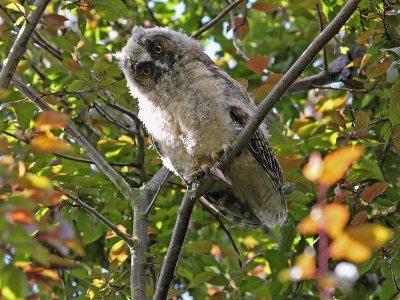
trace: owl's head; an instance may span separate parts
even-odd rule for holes
[[[178,62],[184,61],[186,56],[191,52],[191,49],[201,50],[200,44],[181,32],[174,31],[169,28],[156,27],[154,28],[144,28],[136,25],[132,30],[132,34],[128,41],[126,46],[122,48],[121,52],[117,53],[116,57],[120,60],[120,66],[123,71],[132,92],[133,87],[140,91],[149,91],[155,88],[160,78],[167,73],[171,71]]]

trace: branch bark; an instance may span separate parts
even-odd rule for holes
[[[0,87],[4,88],[8,88],[15,72],[17,68],[19,62],[23,55],[26,51],[27,45],[35,29],[37,24],[40,20],[50,0],[38,0],[33,4],[37,8],[29,14],[26,19],[23,26],[19,32],[17,37],[13,45],[7,58],[4,62],[4,66],[0,73]]]
[[[232,149],[228,154],[227,159],[216,163],[214,167],[224,171],[245,146],[250,138],[268,113],[288,90],[290,87],[328,42],[339,32],[341,28],[356,10],[361,0],[350,0],[332,21],[319,35],[304,52],[260,105],[255,113],[238,136],[233,144]],[[187,231],[191,215],[196,202],[216,181],[209,176],[207,174],[194,192],[195,196],[188,192],[186,193],[178,213],[178,217],[174,229],[172,239],[165,258],[154,298],[156,300],[162,300],[167,299],[168,293],[174,274]]]
[[[146,298],[146,259],[145,252],[147,252],[148,221],[146,213],[151,200],[158,190],[170,175],[170,171],[163,166],[157,173],[143,188],[139,197],[137,205],[134,208],[133,236],[137,238],[137,244],[131,248],[131,274],[130,279],[131,295],[132,299],[145,300]]]

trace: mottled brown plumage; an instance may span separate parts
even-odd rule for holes
[[[228,149],[242,128],[254,113],[256,106],[246,90],[217,66],[203,51],[199,43],[181,32],[176,32],[168,28],[150,28],[134,27],[132,35],[127,44],[117,56],[133,97],[138,98],[139,116],[152,138],[155,147],[162,158],[164,164],[187,182],[191,181],[191,175],[196,167],[207,170],[215,164],[216,157]],[[268,132],[266,126],[262,124],[252,137],[247,146],[224,173],[232,182],[231,186],[221,180],[217,181],[204,197],[207,203],[217,211],[235,224],[246,227],[258,227],[264,224],[268,226],[282,225],[286,218],[286,205],[282,192],[282,173],[278,162],[268,141]]]

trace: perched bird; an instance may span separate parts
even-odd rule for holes
[[[190,183],[196,170],[209,170],[220,156],[228,151],[231,144],[255,111],[256,105],[243,86],[225,73],[204,53],[200,44],[183,33],[174,31],[169,28],[146,28],[135,26],[126,46],[117,54],[121,68],[127,80],[127,84],[133,97],[138,99],[139,117],[145,126],[152,139],[154,146],[162,158],[164,165],[181,177],[186,182]],[[223,174],[231,180],[231,185],[219,179],[203,197],[207,203],[219,213],[235,224],[250,228],[260,227],[264,224],[271,227],[282,224],[286,219],[286,204],[282,190],[283,181],[281,168],[268,141],[268,131],[265,125],[261,125],[252,137],[247,146]]]

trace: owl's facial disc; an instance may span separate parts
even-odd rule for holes
[[[158,67],[156,63],[150,62],[138,62],[140,63],[133,64],[130,66],[131,70],[130,74],[131,73],[137,83],[146,88],[153,88],[156,86],[157,80],[167,71],[162,68]]]
[[[144,43],[147,51],[151,58],[152,58],[156,61],[160,61],[164,66],[164,68],[171,69],[179,57],[179,50],[177,46],[168,38],[164,36],[160,35],[153,35],[148,37],[147,37]]]

